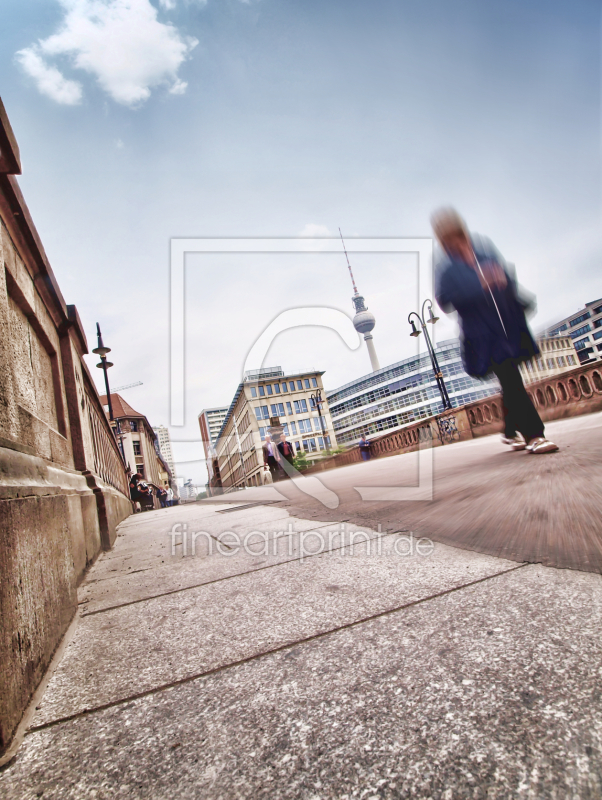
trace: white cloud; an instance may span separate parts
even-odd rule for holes
[[[81,97],[81,86],[73,81],[67,80],[47,59],[65,55],[72,59],[72,65],[93,75],[103,90],[119,103],[132,106],[147,100],[153,88],[160,85],[171,84],[173,93],[182,94],[187,85],[177,77],[177,73],[181,65],[198,43],[196,39],[182,36],[175,27],[158,21],[156,8],[147,0],[59,0],[66,13],[61,29],[56,33],[17,54],[20,64],[37,82],[39,90],[60,102],[78,102]],[[77,99],[58,99],[75,96],[76,88],[80,91]]]
[[[159,5],[160,3],[161,7],[167,10],[171,10],[175,8],[176,4],[175,0],[159,0]]]
[[[17,59],[26,73],[35,80],[41,93],[45,94],[58,103],[69,105],[74,105],[81,102],[82,94],[81,84],[65,78],[56,67],[47,64],[34,48],[27,48],[16,53]]]
[[[188,85],[187,82],[181,80],[177,80],[174,84],[169,91],[172,94],[178,94],[176,95],[184,94]]]

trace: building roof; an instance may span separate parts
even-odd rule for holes
[[[144,415],[136,411],[118,394],[111,392],[111,402],[114,416],[117,418],[126,417],[134,417],[147,419]],[[103,406],[108,405],[107,395],[105,394],[100,396],[100,400]]]

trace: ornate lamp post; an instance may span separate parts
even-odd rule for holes
[[[408,317],[408,321],[413,329],[409,336],[416,337],[420,335],[421,331],[417,329],[412,317],[416,317],[424,333],[428,351],[431,361],[437,384],[441,397],[444,411],[452,409],[452,405],[449,396],[430,336],[425,323],[435,324],[439,318],[433,315],[432,304],[432,300],[428,299],[423,303],[421,316],[416,312],[411,312]],[[429,318],[425,321],[425,307],[428,303]]]
[[[97,322],[97,329],[98,347],[91,351],[100,356],[100,362],[95,366],[103,370],[106,394],[109,411],[109,418],[111,422],[115,422],[113,411],[108,376],[108,369],[113,366],[112,362],[107,361],[106,357],[107,353],[111,352],[111,348],[105,347],[103,343],[101,331]],[[116,423],[115,433],[124,464],[126,463],[125,455],[123,445],[121,428],[119,419]],[[129,471],[129,464],[127,468]]]
[[[326,431],[324,423],[324,419],[322,415],[322,406],[324,402],[321,392],[321,390],[319,387],[310,397],[311,404],[317,409],[320,421],[320,425],[323,439],[324,439],[324,445],[326,446],[325,438],[326,436]]]
[[[114,421],[114,417],[113,412],[108,378],[108,369],[113,366],[113,362],[108,362],[106,358],[107,353],[111,352],[111,348],[104,347],[101,331],[98,322],[97,324],[97,332],[98,346],[92,352],[99,355],[101,360],[96,366],[104,371],[104,379],[108,405],[109,409],[109,417],[111,421]]]

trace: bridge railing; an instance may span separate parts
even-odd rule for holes
[[[433,446],[439,446],[457,441],[489,435],[503,430],[503,413],[501,397],[497,394],[427,419],[414,422],[402,428],[371,439],[370,444],[370,456],[375,458],[417,450],[422,442],[431,441]],[[528,385],[527,391],[544,422],[602,410],[602,362],[594,362]],[[322,460],[306,470],[305,475],[360,462],[361,458],[359,447],[355,446],[344,452]]]
[[[91,434],[94,466],[92,471],[104,482],[129,497],[129,486],[124,461],[113,431],[98,398],[97,392],[90,384],[85,372],[84,375],[84,387],[88,420]]]

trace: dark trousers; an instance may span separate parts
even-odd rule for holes
[[[512,359],[508,359],[499,364],[493,364],[493,371],[501,384],[503,410],[505,425],[505,436],[512,439],[518,430],[528,443],[533,438],[544,436],[544,425],[524,386],[521,374],[516,363]]]
[[[273,481],[276,481],[278,473],[279,467],[278,463],[275,457],[268,455],[267,457],[267,461],[270,472],[272,476]]]

